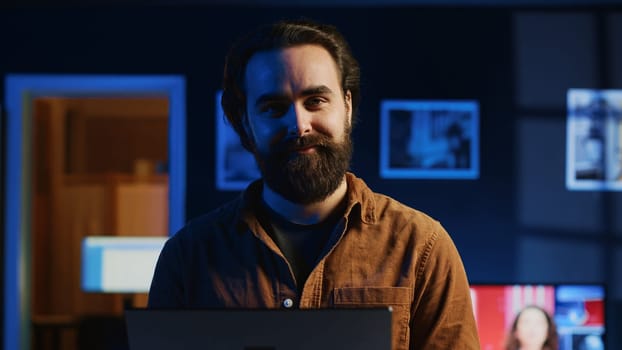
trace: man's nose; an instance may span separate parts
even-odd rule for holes
[[[311,123],[312,115],[304,106],[300,106],[293,104],[289,111],[288,124],[288,134],[294,136],[300,137],[305,134],[310,133],[312,128]]]

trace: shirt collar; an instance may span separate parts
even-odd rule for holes
[[[356,206],[360,206],[360,212],[358,210],[359,218],[363,223],[372,224],[376,222],[377,218],[375,208],[375,202],[373,193],[363,180],[357,177],[352,173],[348,172],[346,175],[346,179],[348,184],[347,197],[348,204],[347,204],[345,216],[349,217]]]
[[[346,172],[346,180],[348,185],[346,196],[347,203],[344,217],[349,217],[352,215],[358,215],[358,219],[367,224],[372,224],[376,222],[377,218],[375,210],[375,202],[373,193],[363,180],[355,176],[354,173]],[[240,204],[236,216],[237,227],[242,228],[245,226],[256,232],[260,226],[255,213],[258,205],[261,205],[261,195],[263,187],[263,180],[259,179],[250,184],[241,195],[240,199]],[[355,210],[355,208],[360,208],[360,210]]]

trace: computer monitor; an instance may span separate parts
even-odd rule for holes
[[[150,286],[158,257],[163,246],[168,237],[139,237],[117,236],[88,236],[83,240],[82,247],[81,274],[81,287],[83,291],[90,292],[113,293],[145,293],[149,291]]]
[[[606,290],[603,285],[549,284],[472,284],[471,293],[482,349],[488,350],[505,349],[505,345],[511,335],[514,322],[518,313],[526,307],[531,306],[536,306],[547,312],[554,322],[557,331],[559,346],[559,350],[605,350],[604,336],[606,331],[605,314],[605,300]]]

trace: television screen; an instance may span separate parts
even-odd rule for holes
[[[605,328],[605,287],[600,285],[471,285],[471,293],[482,350],[518,349],[521,343],[557,343],[560,350],[605,350],[604,340]],[[549,324],[554,326],[549,330]]]
[[[82,291],[90,292],[121,293],[147,293],[149,289],[159,254],[168,237],[145,237],[89,236],[84,239],[82,245],[81,278]]]
[[[622,191],[622,90],[608,90],[568,89],[567,100],[568,115],[567,119],[566,180],[567,188],[571,190],[597,190]]]

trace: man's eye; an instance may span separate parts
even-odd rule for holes
[[[263,105],[260,107],[260,111],[262,114],[266,114],[272,117],[279,117],[285,114],[289,108],[289,104],[285,103],[270,103]]]
[[[320,97],[314,97],[310,98],[305,101],[305,105],[309,108],[317,108],[321,106],[322,104],[326,102],[326,101],[324,98]]]

